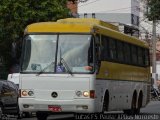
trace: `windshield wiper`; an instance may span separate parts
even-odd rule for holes
[[[64,59],[61,57],[60,62],[60,63],[64,65],[67,70],[67,71],[70,75],[74,75],[73,74],[70,68]]]
[[[59,50],[60,54],[60,65],[61,67],[64,63],[64,66],[69,74],[72,75],[73,75],[71,70],[67,63],[66,62],[62,57],[61,46],[60,47],[60,52]]]
[[[44,73],[47,68],[48,70],[48,66],[49,68],[52,64],[56,63],[54,61],[52,62],[40,71],[37,75],[38,76],[43,73]]]

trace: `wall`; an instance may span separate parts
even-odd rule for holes
[[[118,22],[126,24],[131,25],[139,26],[139,18],[140,8],[139,10],[140,2],[139,4],[138,0],[101,0],[97,1],[89,0],[87,2],[83,3],[79,3],[78,6],[78,12],[80,16],[80,17],[84,17],[84,13],[87,13],[89,18],[92,15],[90,14],[95,13],[95,17],[97,18],[105,21]]]

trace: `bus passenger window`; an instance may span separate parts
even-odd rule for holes
[[[91,40],[89,49],[88,50],[88,64],[91,65],[91,63],[93,67],[93,40]]]
[[[113,39],[109,38],[109,55],[111,60],[116,60],[117,56],[116,58],[116,41]]]
[[[123,62],[124,60],[124,52],[123,47],[124,49],[123,44],[123,42],[117,41],[117,50],[118,60],[119,62]]]
[[[95,38],[95,66],[97,70],[96,70],[98,74],[100,66],[101,62],[101,55],[100,42],[100,37],[98,34]]]
[[[109,57],[108,42],[108,37],[104,36],[102,36],[101,39],[101,60],[107,60]]]
[[[135,64],[133,65],[137,64],[137,57],[138,59],[137,52],[137,47],[133,45],[131,48],[132,61],[132,64]]]
[[[143,66],[143,55],[142,48],[139,47],[138,50],[138,64],[141,66]]]
[[[125,50],[124,55],[124,59],[125,63],[128,63],[129,64],[131,60],[131,53],[130,48],[130,44],[124,43],[124,52]]]
[[[100,43],[100,36],[96,35],[95,42],[95,47],[96,57],[99,62],[101,56]]]
[[[149,50],[147,49],[145,49],[145,66],[149,66],[150,65],[149,62]]]

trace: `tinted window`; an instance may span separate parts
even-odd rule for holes
[[[124,60],[124,55],[123,46],[123,42],[119,41],[117,41],[117,48],[118,52],[117,50],[118,61],[123,62]]]
[[[149,66],[149,50],[147,49],[145,49],[144,53],[145,51],[145,66]]]
[[[117,59],[116,52],[116,41],[114,39],[110,38],[109,39],[109,53],[110,59],[115,60]]]
[[[109,56],[108,43],[107,37],[103,36],[102,35],[101,42],[101,49],[102,53],[101,51],[102,55],[101,53],[101,59],[103,60],[107,60]]]
[[[137,64],[137,47],[133,45],[132,44],[131,50],[132,60],[132,64]]]
[[[126,43],[124,43],[124,62],[126,63],[130,63],[131,61],[131,50],[130,52],[131,48],[130,50],[130,44]]]
[[[143,63],[143,49],[139,47],[138,50],[138,64],[141,66],[145,65]]]
[[[102,50],[101,56],[102,60],[106,60],[113,62],[126,64],[138,66],[142,67],[150,65],[149,64],[149,50],[139,46],[132,44],[121,41],[117,39],[106,37],[108,36],[102,36],[101,39],[101,52]]]

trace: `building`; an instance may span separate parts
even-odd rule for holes
[[[101,0],[97,1],[89,0],[87,2],[83,3],[79,3],[78,6],[78,11],[79,17],[93,17],[93,16],[98,19],[102,19],[101,20],[113,23],[118,23],[118,24],[120,27],[120,31],[125,32],[123,33],[129,34],[133,36],[139,37],[139,28],[140,4],[139,0]]]

